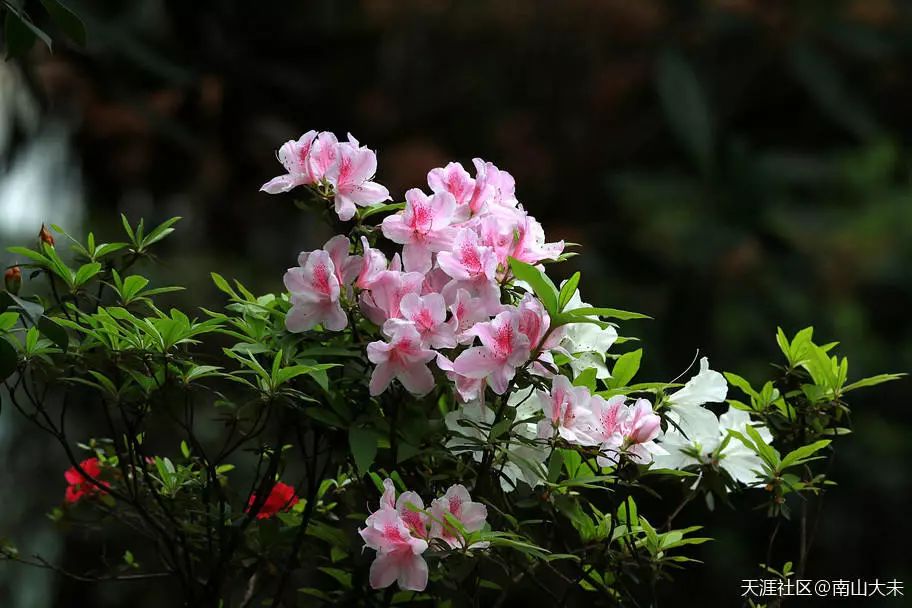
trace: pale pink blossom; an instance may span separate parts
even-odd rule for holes
[[[375,248],[371,248],[366,237],[362,236],[361,239],[363,254],[361,258],[361,266],[354,283],[355,287],[362,289],[369,289],[382,272],[387,270],[387,260],[383,252]]]
[[[440,252],[437,257],[439,265],[449,276],[458,281],[466,282],[477,281],[489,282],[495,280],[497,267],[497,258],[492,248],[482,245],[478,235],[473,230],[466,228],[459,231],[452,245],[451,250]]]
[[[369,516],[366,522],[367,527],[358,531],[367,546],[378,553],[371,566],[369,579],[371,587],[375,589],[386,588],[396,581],[402,590],[422,591],[426,588],[428,576],[428,567],[422,555],[427,549],[428,545],[427,541],[412,535],[407,524],[395,508],[383,507]]]
[[[486,311],[486,306],[479,298],[475,298],[466,289],[457,289],[450,308],[452,314],[450,322],[459,344],[468,344],[474,340],[474,335],[467,333],[475,324],[488,320],[489,316]]]
[[[475,187],[469,202],[471,213],[475,216],[493,205],[505,206],[509,207],[517,204],[515,196],[515,180],[508,172],[499,170],[493,163],[484,161],[476,157],[473,161],[476,170]]]
[[[369,384],[370,393],[373,397],[384,392],[394,378],[399,380],[406,390],[417,395],[425,395],[434,388],[434,378],[426,364],[437,355],[435,351],[423,347],[420,335],[413,325],[400,325],[388,342],[376,341],[367,345],[367,358],[376,365]]]
[[[281,146],[277,154],[278,159],[286,170],[286,174],[274,178],[262,186],[260,190],[271,194],[275,194],[287,192],[300,185],[313,185],[316,181],[310,166],[309,156],[312,144],[317,135],[317,131],[311,130],[304,134],[297,140],[290,140]]]
[[[388,189],[373,181],[377,166],[377,161],[375,152],[359,144],[353,136],[348,134],[349,141],[338,144],[335,160],[326,168],[325,175],[327,181],[334,187],[334,208],[340,219],[344,221],[350,220],[356,212],[356,206],[369,206],[378,204],[390,199]]]
[[[437,264],[432,269],[425,274],[425,278],[421,290],[421,295],[426,295],[430,293],[443,293],[451,279]],[[452,300],[446,300],[449,305]]]
[[[625,396],[614,396],[607,400],[594,394],[590,400],[589,407],[592,414],[592,426],[590,434],[599,444],[620,444],[622,435],[622,424],[627,416],[626,400]]]
[[[514,227],[516,239],[509,257],[531,264],[536,264],[543,260],[556,259],[563,251],[565,246],[563,241],[551,243],[546,243],[546,238],[541,224],[532,216],[525,215],[521,221]]]
[[[362,260],[361,256],[356,256],[350,255],[350,242],[347,236],[342,235],[338,235],[327,241],[323,248],[329,255],[333,263],[335,275],[341,287],[342,286],[349,286],[357,276],[360,270]]]
[[[468,402],[477,401],[484,404],[484,389],[486,385],[484,378],[473,378],[456,373],[454,367],[454,363],[439,352],[436,359],[437,367],[446,374],[447,378],[454,383],[458,396],[462,402]]]
[[[360,303],[362,311],[370,320],[378,325],[382,325],[387,319],[401,317],[400,303],[403,297],[410,293],[420,293],[424,280],[424,275],[420,273],[405,273],[395,270],[386,270],[378,273],[372,283],[369,291],[361,293]],[[391,268],[395,265],[395,256]]]
[[[424,344],[436,349],[443,348],[452,348],[456,346],[456,339],[452,325],[446,322],[447,309],[443,296],[436,293],[431,293],[421,297],[415,293],[409,293],[402,298],[399,306],[402,319],[388,319],[383,326],[383,331],[388,335],[393,335],[402,324],[410,324],[417,330]]]
[[[341,331],[347,324],[347,317],[339,302],[341,285],[330,253],[324,250],[317,250],[309,253],[302,253],[299,259],[299,267],[289,269],[284,276],[284,284],[291,294],[292,309],[287,314],[285,322],[287,330],[297,333],[306,331],[319,324],[323,324],[324,328],[331,331]]]
[[[517,368],[528,360],[530,353],[529,339],[519,331],[519,312],[514,308],[502,312],[489,322],[476,324],[468,333],[479,338],[483,346],[471,347],[459,355],[454,362],[454,372],[472,378],[486,378],[492,389],[498,394],[503,394],[514,376]]]
[[[384,490],[381,500],[381,508],[395,509],[406,525],[413,536],[426,539],[428,535],[427,523],[429,519],[425,509],[423,501],[418,493],[411,491],[405,491],[397,498],[394,484],[391,479],[387,478],[383,480]]]
[[[437,538],[441,539],[453,548],[464,546],[465,540],[455,526],[446,521],[446,515],[451,516],[459,522],[465,532],[470,533],[482,530],[486,522],[487,510],[484,504],[472,501],[471,497],[467,489],[462,484],[455,484],[449,488],[443,497],[433,500],[431,506],[431,538]]]
[[[337,137],[332,132],[321,132],[316,136],[311,145],[307,158],[309,170],[315,183],[320,182],[327,177],[330,172],[334,170],[339,160],[339,143]]]
[[[538,396],[545,418],[539,422],[538,432],[540,438],[551,438],[555,432],[562,438],[570,443],[582,445],[591,445],[599,443],[591,437],[589,433],[592,427],[590,404],[592,396],[588,388],[573,386],[568,378],[562,375],[556,375],[553,380],[550,392],[538,391]]]
[[[437,261],[441,269],[454,279],[444,288],[443,295],[449,301],[453,301],[459,289],[464,289],[472,296],[479,299],[488,314],[494,314],[500,305],[500,289],[496,281],[498,261],[493,249],[480,243],[478,235],[472,229],[464,228],[457,235],[451,249],[437,254]]]
[[[432,253],[442,251],[450,247],[456,233],[451,224],[456,205],[453,195],[448,192],[441,192],[428,196],[419,189],[413,188],[406,192],[406,207],[402,212],[387,217],[383,220],[382,229],[384,236],[392,241],[403,245],[402,258],[406,271],[428,272],[432,265]]]
[[[432,169],[427,175],[428,185],[433,193],[447,192],[453,196],[457,204],[461,206],[468,204],[474,193],[475,181],[460,163],[450,162],[445,167]]]
[[[611,466],[617,463],[617,458],[620,453],[628,454],[632,459],[642,464],[651,462],[655,454],[665,454],[665,450],[654,442],[661,430],[661,418],[653,411],[651,403],[645,399],[639,399],[632,405],[627,406],[625,396],[616,396],[607,401],[594,397],[591,403],[593,413],[594,425],[592,434],[601,445],[601,453],[598,459],[600,466]]]

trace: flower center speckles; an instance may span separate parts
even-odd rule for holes
[[[428,206],[418,204],[414,206],[412,223],[412,227],[414,231],[420,234],[427,233],[431,227],[433,219],[433,214],[431,210]]]
[[[460,248],[460,260],[465,267],[473,274],[477,274],[481,272],[482,268],[480,257],[478,253],[477,248],[470,243],[463,243]]]
[[[495,353],[499,358],[504,358],[512,351],[513,343],[513,327],[508,323],[504,323],[496,329],[494,336],[495,340]]]
[[[413,320],[421,333],[426,333],[433,329],[435,324],[430,312],[426,309],[421,309]]]
[[[457,496],[453,496],[448,499],[449,505],[449,509],[452,514],[457,517],[461,514],[461,506],[463,501]]]
[[[390,542],[397,543],[403,542],[405,540],[402,535],[401,531],[396,525],[392,524],[387,524],[383,530],[383,535],[386,540]]]
[[[313,288],[320,294],[328,297],[330,293],[329,273],[327,267],[323,264],[319,264],[314,268],[313,279]]]

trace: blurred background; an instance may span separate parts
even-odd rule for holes
[[[207,278],[210,269],[239,279],[256,291],[281,290],[281,276],[299,251],[323,244],[327,230],[283,198],[258,193],[261,183],[282,172],[273,151],[310,128],[352,134],[379,153],[378,179],[399,199],[408,187],[423,186],[428,169],[479,155],[515,175],[519,199],[544,225],[549,238],[581,243],[583,255],[555,270],[559,277],[581,269],[587,302],[648,313],[656,319],[621,328],[646,342],[643,377],[670,380],[686,369],[699,347],[716,369],[737,371],[756,384],[766,380],[779,353],[773,337],[778,324],[790,334],[812,323],[821,342],[838,340],[851,361],[850,378],[912,369],[912,2],[897,0],[678,0],[452,1],[438,0],[182,1],[178,0],[68,1],[86,23],[89,44],[81,50],[55,38],[54,53],[39,44],[21,61],[0,63],[0,245],[32,244],[42,222],[54,222],[81,236],[91,227],[102,241],[119,239],[118,212],[150,222],[181,214],[185,218],[163,249],[153,280],[190,286],[171,301],[187,306],[216,306],[222,300]],[[839,440],[833,479],[810,559],[808,578],[909,580],[911,413],[907,380],[867,390],[851,400],[855,434]],[[0,420],[0,535],[77,570],[84,561],[81,536],[62,533],[43,515],[62,501],[64,457],[6,407]],[[770,528],[759,513],[748,520],[749,494],[735,513],[724,506],[708,517],[703,504],[689,506],[675,524],[706,523],[716,542],[698,548],[705,567],[691,568],[662,590],[674,605],[738,605],[742,578],[759,578]],[[48,572],[0,563],[0,606],[167,606],[166,591],[119,584],[97,587],[68,582]],[[797,542],[786,541],[781,559],[797,556]],[[123,549],[112,546],[110,560],[116,564]]]

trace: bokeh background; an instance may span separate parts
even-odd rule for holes
[[[643,376],[670,380],[688,368],[698,346],[717,369],[737,371],[757,384],[765,380],[778,353],[773,337],[778,324],[790,334],[811,324],[822,341],[839,340],[851,361],[850,377],[912,370],[912,3],[898,0],[584,0],[546,1],[344,0],[276,1],[206,0],[69,1],[88,27],[88,47],[35,48],[23,61],[0,63],[0,245],[32,243],[42,222],[60,223],[77,235],[91,227],[102,240],[117,239],[119,212],[148,221],[185,216],[152,277],[190,287],[171,301],[188,306],[216,305],[221,300],[207,278],[210,269],[239,279],[256,290],[275,290],[298,252],[325,241],[326,229],[284,199],[258,193],[261,183],[281,172],[273,150],[310,128],[352,133],[380,153],[378,179],[399,197],[435,166],[480,155],[515,175],[520,201],[543,222],[549,237],[581,243],[584,253],[556,272],[582,271],[587,301],[647,313],[656,319],[622,328],[646,342]],[[910,579],[910,384],[907,380],[865,391],[852,399],[855,434],[840,440],[832,476],[840,484],[828,493],[808,569],[809,578]],[[57,528],[43,515],[62,501],[64,457],[5,407],[0,423],[0,535],[76,569],[98,551],[80,535]],[[757,578],[771,526],[720,506],[712,516],[695,503],[675,523],[704,522],[717,541],[698,549],[705,566],[680,573],[662,592],[671,605],[738,605],[742,578]],[[119,584],[102,587],[76,584],[44,571],[0,563],[0,605],[18,608],[167,605],[168,590]],[[795,543],[783,546],[782,559],[798,554]],[[114,564],[124,548],[106,547]]]

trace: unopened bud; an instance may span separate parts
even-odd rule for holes
[[[39,233],[39,238],[41,242],[46,244],[52,247],[55,245],[55,239],[51,233],[43,223],[41,229]]]
[[[5,270],[4,279],[5,287],[8,292],[15,295],[18,294],[21,286],[22,279],[22,275],[20,267],[14,266]]]

